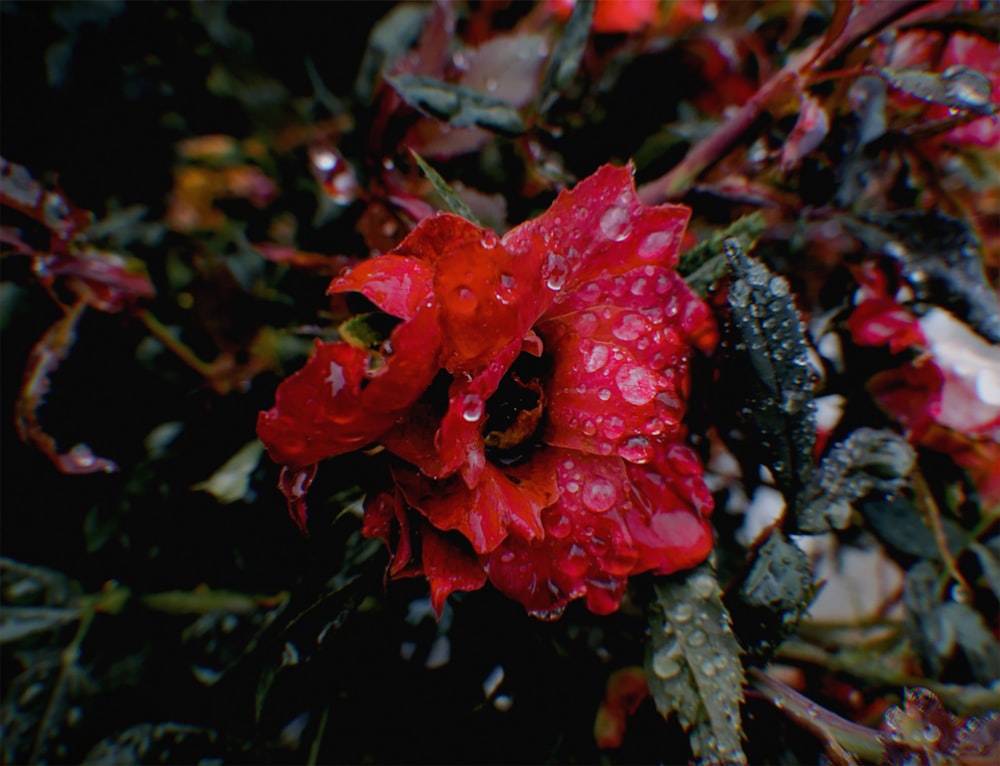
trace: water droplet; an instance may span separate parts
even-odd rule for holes
[[[610,352],[607,345],[599,343],[595,343],[591,349],[586,354],[584,362],[585,370],[589,373],[593,373],[604,367],[608,360]]]
[[[605,423],[603,431],[606,436],[611,439],[617,439],[621,437],[624,432],[624,420],[618,416],[610,416]],[[598,396],[603,400],[600,390]]]
[[[647,332],[648,329],[644,320],[639,314],[631,313],[624,313],[619,319],[612,331],[613,335],[620,340],[625,341],[630,341],[635,340]]]
[[[484,403],[481,397],[475,394],[466,394],[463,399],[463,405],[462,416],[465,421],[472,423],[479,421],[483,414],[484,408]]]
[[[560,513],[554,514],[547,518],[545,527],[548,534],[557,539],[562,539],[568,536],[572,530],[572,523],[568,516]]]
[[[988,78],[983,74],[959,65],[948,67],[940,76],[945,85],[945,93],[948,98],[973,108],[984,107],[989,103],[991,94],[991,84]]]
[[[602,477],[596,477],[587,481],[584,485],[581,498],[584,506],[595,513],[603,513],[613,507],[617,500],[617,490],[611,481]]]
[[[490,77],[485,82],[486,92],[492,93],[496,91],[498,87],[498,82],[496,78]]]
[[[605,211],[600,220],[600,228],[603,234],[609,239],[616,241],[623,241],[631,234],[631,225],[628,212],[623,208],[615,206]]]
[[[608,401],[611,397],[611,393],[610,389],[606,388],[601,388],[598,392],[598,398],[602,401]]]
[[[625,400],[631,404],[642,405],[652,400],[657,392],[656,379],[652,373],[644,368],[633,364],[624,364],[618,371],[615,377],[615,381]]]
[[[699,573],[690,580],[689,585],[696,596],[700,599],[707,599],[714,595],[717,591],[716,583],[710,575],[703,573]]]
[[[688,646],[697,648],[704,645],[707,640],[707,636],[705,632],[697,628],[696,630],[692,631],[687,638],[686,642]]]
[[[789,294],[789,285],[786,279],[781,276],[773,276],[769,283],[769,288],[772,294],[776,296],[784,296]]]
[[[639,246],[638,251],[638,255],[641,259],[648,260],[658,259],[662,256],[670,245],[672,240],[671,236],[667,232],[659,231],[652,233],[645,237]]]
[[[940,729],[936,726],[928,723],[923,728],[921,734],[924,741],[928,743],[936,743],[941,737]]]
[[[632,436],[625,441],[618,449],[618,454],[623,458],[631,462],[639,464],[648,462],[652,456],[652,447],[648,438],[644,436]]]
[[[564,257],[555,253],[549,252],[546,257],[543,272],[546,284],[550,290],[559,290],[564,286],[569,272],[569,268]]]
[[[454,299],[451,303],[451,307],[457,312],[463,314],[470,314],[475,311],[478,305],[478,300],[474,291],[467,286],[459,286],[453,290]]]
[[[496,293],[497,300],[504,305],[509,305],[514,295],[514,290],[516,283],[515,279],[512,275],[505,273],[500,274],[499,286]]]
[[[693,608],[690,603],[680,602],[671,610],[671,616],[673,620],[683,623],[691,619],[693,615]]]
[[[665,652],[661,650],[653,654],[651,665],[654,673],[659,677],[663,679],[667,679],[675,677],[680,671],[681,667],[679,663]]]
[[[331,394],[335,396],[342,390],[346,382],[343,367],[335,362],[331,362],[329,368],[329,375],[323,380],[331,385]]]
[[[711,677],[715,675],[716,669],[714,665],[710,660],[706,660],[706,661],[702,663],[700,667],[703,674],[707,677]]]
[[[579,483],[575,481],[571,481],[566,484],[566,488],[569,493],[575,493],[579,491],[580,487]]]
[[[630,287],[631,294],[638,297],[645,294],[648,282],[645,278],[640,277],[634,281]]]
[[[582,430],[585,435],[590,436],[595,435],[597,430],[594,421],[588,419],[584,424]]]

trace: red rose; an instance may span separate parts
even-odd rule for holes
[[[690,382],[688,366],[694,346],[709,350],[718,336],[708,308],[672,269],[690,210],[673,204],[647,208],[638,199],[629,169],[606,166],[557,198],[547,212],[500,237],[459,217],[443,213],[423,221],[391,253],[368,260],[332,283],[329,291],[362,293],[381,313],[381,322],[393,328],[382,342],[319,342],[306,366],[279,386],[275,407],[259,416],[258,433],[273,459],[287,467],[282,484],[297,515],[316,461],[378,442],[392,455],[393,487],[368,498],[363,532],[392,544],[391,577],[423,574],[431,583],[433,605],[439,612],[451,591],[477,589],[487,581],[540,617],[556,617],[571,599],[585,597],[590,610],[605,614],[618,608],[629,575],[647,571],[667,573],[699,564],[712,548],[711,501],[697,456],[685,444],[684,417]]]

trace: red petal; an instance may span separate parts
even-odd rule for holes
[[[410,318],[429,297],[431,292],[432,272],[426,263],[415,259],[394,255],[382,255],[363,262],[344,275],[333,280],[328,290],[328,294],[346,292],[359,292],[388,314],[405,319]]]
[[[625,733],[627,716],[633,714],[641,703],[649,694],[646,678],[641,667],[633,666],[620,669],[612,674],[607,683],[605,698],[599,708],[594,726],[594,735],[597,746],[602,749],[620,747]]]
[[[385,432],[420,396],[436,374],[437,329],[433,309],[421,309],[410,319],[397,326],[389,339],[396,351],[374,377],[368,372],[369,352],[343,342],[317,343],[313,354],[302,369],[287,379],[277,388],[275,407],[258,416],[257,433],[274,461],[295,468],[301,468],[325,458],[361,448]]]
[[[855,309],[847,321],[847,327],[855,343],[862,346],[877,346],[888,344],[892,353],[897,353],[914,345],[926,346],[927,342],[917,319],[914,315],[891,299],[882,297],[872,297],[861,302]]]
[[[915,361],[900,367],[878,373],[869,380],[868,388],[873,398],[880,407],[891,415],[916,439],[936,420],[940,412],[945,377],[939,367],[928,359]]]
[[[636,463],[650,459],[656,441],[680,434],[690,382],[688,370],[693,337],[712,340],[715,332],[709,309],[674,272],[661,267],[647,265],[616,276],[607,275],[587,282],[558,306],[553,306],[538,328],[554,360],[554,369],[546,387],[547,423],[544,438],[548,444],[602,454],[614,453]]]
[[[429,582],[431,590],[431,603],[439,619],[445,603],[449,595],[455,591],[470,591],[480,589],[486,583],[486,573],[472,553],[438,532],[430,524],[424,524],[421,529],[421,556],[425,575]]]
[[[443,366],[451,373],[476,372],[488,364],[508,345],[526,334],[542,310],[543,289],[538,285],[539,257],[516,258],[504,249],[496,235],[457,216],[443,214],[422,221],[393,252],[398,255],[411,255],[431,263],[434,270],[433,284],[438,306],[443,345]]]
[[[486,463],[479,484],[472,489],[456,478],[444,481],[433,481],[405,468],[394,468],[394,476],[408,503],[425,515],[432,525],[442,531],[458,530],[467,538],[478,553],[493,551],[511,533],[528,540],[543,535],[540,511],[556,497],[552,473],[543,461],[534,466],[524,466],[505,471],[490,463]]]
[[[517,357],[523,345],[521,339],[517,338],[500,351],[481,374],[472,377],[460,376],[454,380],[450,388],[448,409],[443,418],[436,442],[440,444],[440,454],[444,475],[449,475],[461,467],[463,479],[470,488],[476,486],[486,463],[482,428],[486,418],[486,402],[496,391],[503,376]]]
[[[676,263],[679,244],[691,210],[681,205],[644,206],[636,194],[631,167],[621,168],[605,165],[570,190],[562,192],[547,211],[537,218],[526,222],[507,233],[501,242],[510,253],[540,262],[542,281],[554,293],[571,293],[584,282],[605,272],[615,275],[646,264],[671,266]]]
[[[279,487],[286,498],[290,515],[303,536],[308,536],[308,510],[305,498],[317,471],[316,465],[311,465],[298,470],[291,470],[286,466],[282,468],[279,479]]]
[[[570,450],[550,450],[548,459],[556,464],[557,483],[562,492],[558,500],[542,513],[546,537],[528,541],[512,535],[484,559],[490,581],[502,592],[520,602],[537,617],[557,618],[569,601],[585,596],[589,610],[603,614],[617,610],[629,576],[652,569],[665,574],[701,562],[711,550],[713,540],[711,526],[702,516],[711,510],[711,496],[701,479],[701,467],[693,453],[681,444],[657,450],[651,467],[631,465],[616,457],[600,457]]]

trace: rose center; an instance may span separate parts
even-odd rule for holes
[[[541,382],[549,362],[545,357],[539,358],[523,352],[505,375],[493,396],[488,401],[486,407],[487,417],[484,428],[484,439],[490,459],[505,464],[520,462],[529,456],[537,444],[544,408],[544,395]]]

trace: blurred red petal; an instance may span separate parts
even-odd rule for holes
[[[910,312],[892,300],[884,297],[872,297],[861,302],[855,309],[847,321],[847,328],[856,344],[863,346],[878,346],[888,344],[893,354],[915,345],[926,346],[926,340],[916,317]]]

